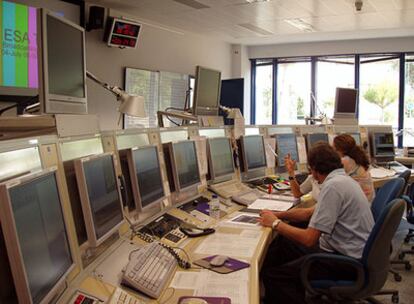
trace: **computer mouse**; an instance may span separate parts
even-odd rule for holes
[[[210,261],[210,265],[214,267],[219,267],[224,265],[225,263],[229,258],[227,256],[221,255],[217,255]]]
[[[207,304],[209,303],[205,300],[200,298],[187,298],[182,300],[181,299],[180,304]]]

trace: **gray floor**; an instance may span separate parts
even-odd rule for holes
[[[396,270],[401,274],[402,278],[402,282],[396,282],[391,274],[389,276],[384,288],[391,289],[397,289],[399,292],[400,304],[407,304],[414,303],[414,255],[406,255],[405,260],[411,261],[412,266],[412,270],[406,271],[403,265],[392,266],[392,268]],[[410,225],[405,222],[401,224],[400,228],[397,233],[393,241],[393,245],[395,249],[393,253],[395,259],[400,249],[401,250],[410,250],[413,245],[414,247],[414,239],[408,244],[404,244],[403,240],[408,231],[408,228],[414,228],[414,226]],[[377,296],[375,298],[386,304],[392,303],[390,296]]]

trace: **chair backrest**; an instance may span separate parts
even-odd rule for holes
[[[405,202],[401,199],[395,199],[387,204],[376,221],[374,226],[365,245],[361,261],[364,265],[366,269],[366,275],[368,283],[364,289],[367,290],[377,291],[381,288],[387,279],[389,266],[389,251],[392,239],[399,225],[403,215],[405,206]]]
[[[407,169],[399,174],[398,177],[403,178],[405,182],[404,181],[404,186],[401,190],[401,193],[399,193],[398,197],[406,193],[406,192],[409,182],[411,175],[411,170]]]
[[[399,194],[403,188],[405,182],[403,178],[398,177],[390,180],[383,185],[378,191],[371,205],[371,210],[373,214],[374,219],[376,222],[378,218],[387,204],[399,196]]]

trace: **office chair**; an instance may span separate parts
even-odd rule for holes
[[[372,303],[379,303],[371,296],[388,294],[392,295],[392,303],[399,303],[399,295],[397,290],[381,290],[387,279],[389,266],[390,266],[388,249],[390,248],[392,239],[400,223],[406,205],[402,199],[395,199],[384,207],[382,211],[379,215],[365,245],[361,259],[357,259],[350,257],[337,254],[322,253],[312,254],[306,257],[301,272],[301,280],[307,292],[307,300],[314,298],[325,296],[329,298],[329,303],[336,302],[346,302],[356,300],[366,300]],[[339,280],[321,279],[313,280],[309,279],[311,272],[313,263],[318,263],[322,261],[345,264],[355,269],[356,275],[356,280]]]
[[[402,177],[398,177],[390,180],[383,185],[378,191],[372,203],[371,208],[373,214],[375,222],[379,216],[386,205],[394,199],[398,197],[404,188],[405,181]],[[395,281],[400,282],[402,279],[401,275],[396,271],[392,269],[389,269],[389,272],[393,274]],[[392,252],[392,244],[390,247],[390,255]],[[408,265],[405,263],[401,263],[401,261],[398,261],[398,264],[403,264]],[[411,265],[405,267],[411,267]]]
[[[407,220],[410,224],[414,225],[414,212],[413,208],[414,200],[414,184],[412,184],[409,188],[407,192],[407,194],[402,197],[406,202],[407,206]],[[403,261],[405,254],[414,254],[414,245],[413,247],[412,245],[411,250],[402,250],[399,254],[399,261]],[[409,229],[408,233],[405,237],[404,242],[407,243],[413,238],[414,238],[414,229]]]

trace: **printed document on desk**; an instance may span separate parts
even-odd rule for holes
[[[202,284],[198,286],[195,292],[195,296],[203,296],[226,297],[230,298],[232,304],[249,304],[249,292],[248,294],[249,287],[248,282],[249,274],[248,269],[223,275],[205,270],[200,271],[202,274]]]
[[[267,210],[278,211],[285,211],[289,209],[293,206],[293,202],[284,201],[280,200],[264,199],[258,199],[250,205],[249,204],[248,209],[260,210],[269,209]]]
[[[204,239],[202,243],[196,248],[195,253],[199,254],[212,255],[223,255],[238,258],[236,257],[250,258],[253,256],[261,235],[261,231],[258,230],[251,233],[245,233],[243,232],[239,234],[227,233],[223,233],[217,232],[211,235]]]

